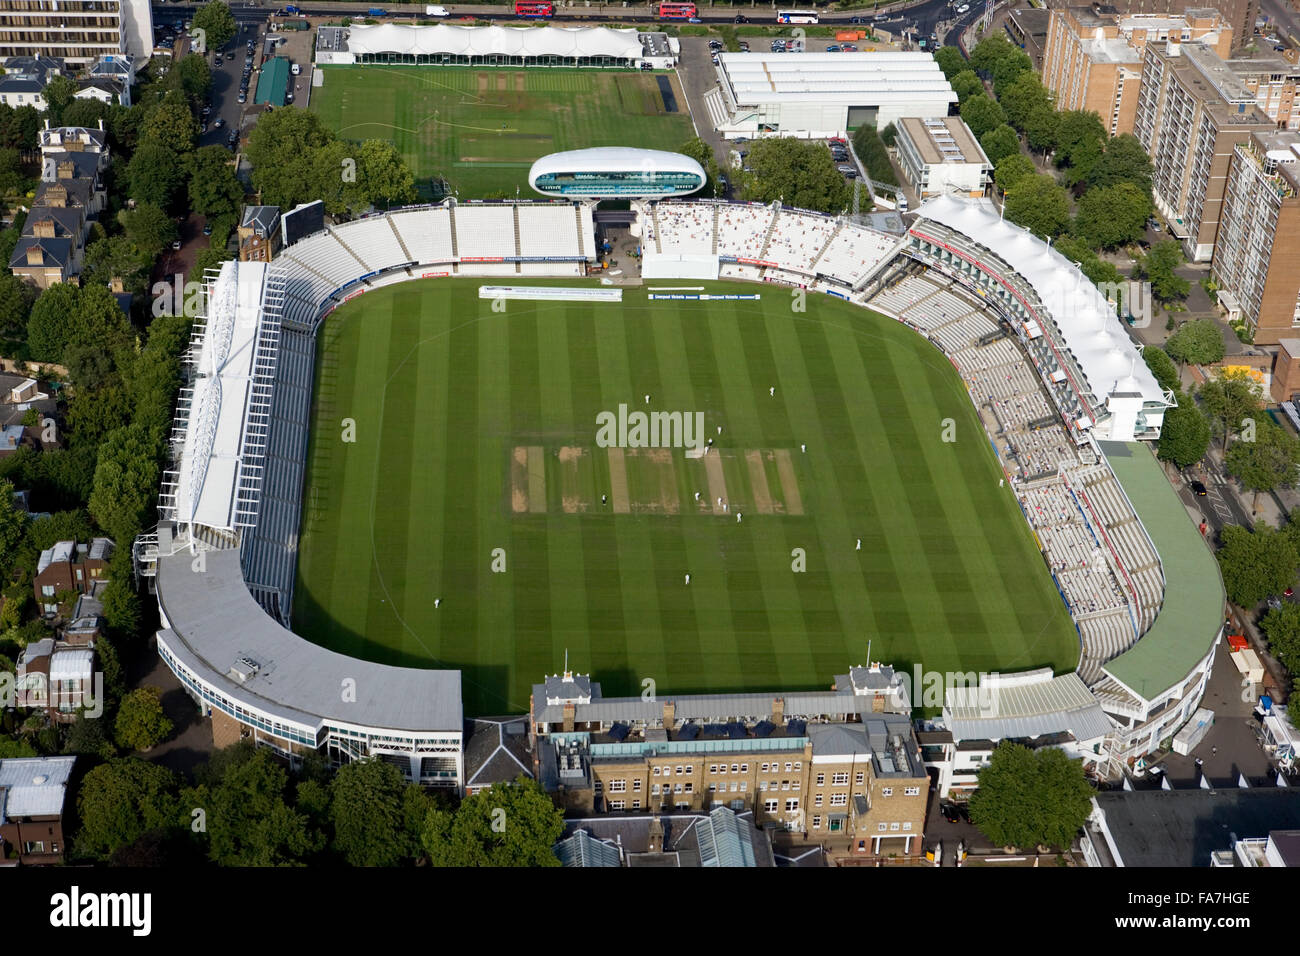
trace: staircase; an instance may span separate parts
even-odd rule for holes
[[[367,263],[349,246],[343,240],[339,234],[333,229],[328,229],[329,232],[339,243],[363,268],[366,273],[374,271],[371,266]]]
[[[452,270],[453,274],[459,273],[459,256],[457,240],[457,231],[455,215],[455,205],[451,203],[448,207],[450,233],[452,253]]]
[[[513,205],[512,208],[514,227],[514,245],[516,258],[522,255],[520,235],[519,205]],[[516,274],[521,274],[522,270],[522,263],[516,260],[515,265]]]
[[[772,234],[774,233],[776,223],[780,213],[780,208],[774,209],[771,221],[765,234],[763,242],[758,254],[757,258],[765,261]]]
[[[718,251],[718,231],[720,216],[720,212],[721,206],[713,206],[713,218],[712,241],[711,254],[716,256]]]
[[[397,229],[391,217],[385,215],[385,220],[391,228],[407,262],[414,261],[414,258],[405,244],[400,233]]]
[[[831,234],[815,256],[810,260],[810,270],[815,274],[817,265],[826,252],[829,247],[844,227],[844,221],[840,220]]]

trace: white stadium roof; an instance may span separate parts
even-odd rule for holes
[[[855,105],[909,101],[918,98],[941,98],[944,102],[955,103],[959,99],[932,55],[922,52],[881,51],[865,53],[825,53],[807,52],[794,56],[772,53],[722,53],[720,60],[737,104],[746,105],[778,101],[799,101]]]
[[[638,59],[644,52],[636,29],[537,27],[478,27],[444,24],[421,26],[386,23],[378,25],[355,25],[348,28],[348,51],[356,55],[392,53],[403,54],[446,54],[470,56],[482,55],[591,57],[606,56],[615,58]]]
[[[1029,283],[1061,332],[1067,346],[1087,380],[1095,406],[1104,408],[1107,398],[1114,393],[1139,393],[1144,401],[1165,401],[1165,394],[1105,296],[1087,279],[1073,262],[1024,229],[1000,219],[991,202],[984,200],[964,200],[946,194],[919,207],[917,229],[924,230],[924,220],[931,220],[969,238],[1001,258]]]
[[[538,159],[532,166],[530,177],[554,173],[570,173],[576,171],[597,173],[635,171],[650,169],[690,172],[704,176],[704,170],[696,160],[682,154],[668,151],[625,147],[597,147],[552,153]]]

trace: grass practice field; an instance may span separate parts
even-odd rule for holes
[[[525,197],[535,196],[526,179],[531,164],[546,153],[602,145],[675,149],[695,135],[676,76],[669,77],[677,112],[667,113],[657,74],[624,71],[533,68],[526,70],[366,65],[323,67],[324,85],[312,91],[311,104],[326,124],[348,139],[382,138],[395,143],[425,191],[433,177],[442,177],[466,199],[505,191],[512,199],[517,186]]]
[[[788,289],[709,282],[708,291],[760,293],[761,301],[649,301],[645,288],[627,288],[622,305],[509,301],[503,313],[478,298],[479,280],[428,279],[371,291],[337,310],[322,328],[294,612],[294,631],[342,652],[387,663],[462,669],[466,714],[523,713],[532,684],[561,669],[567,647],[571,666],[601,682],[606,696],[638,694],[649,677],[661,693],[818,689],[868,656],[905,668],[966,671],[1075,666],[1077,637],[958,378],[948,360],[911,330],[855,307],[809,294],[806,313],[793,312]],[[598,443],[597,415],[632,410],[700,412],[714,447],[699,458],[680,448],[609,448]],[[946,418],[954,419],[956,441],[941,440]],[[794,572],[794,548],[806,554],[806,571]],[[356,422],[352,442],[344,441],[344,419]]]

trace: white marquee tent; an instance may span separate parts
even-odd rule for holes
[[[566,57],[606,57],[636,60],[642,57],[642,46],[636,29],[538,27],[479,27],[442,24],[427,26],[382,24],[378,25],[355,25],[348,28],[347,51],[357,57],[372,54],[483,56],[496,55],[527,57],[555,56]]]

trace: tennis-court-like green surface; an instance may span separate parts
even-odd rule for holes
[[[529,69],[482,69],[467,67],[368,66],[322,66],[323,86],[312,91],[311,105],[325,123],[345,138],[359,140],[378,138],[393,141],[423,188],[440,177],[464,199],[532,193],[526,178],[533,161],[552,152],[588,147],[622,146],[675,150],[695,135],[676,76],[671,78],[676,111],[667,113],[657,74],[617,70]]]
[[[531,684],[561,669],[566,649],[571,666],[601,682],[606,696],[640,693],[646,678],[662,693],[821,689],[848,666],[874,660],[941,671],[1015,670],[1044,665],[1069,671],[1078,658],[1076,635],[959,379],[948,360],[918,335],[890,320],[832,299],[809,295],[806,312],[793,311],[789,289],[709,282],[709,292],[759,293],[760,301],[650,301],[645,289],[628,288],[621,304],[509,301],[502,313],[478,297],[478,280],[430,279],[370,291],[336,310],[321,331],[294,614],[296,632],[347,654],[399,665],[461,668],[467,715],[525,712]],[[597,416],[631,410],[701,413],[713,447],[700,458],[681,448],[602,448]],[[956,441],[944,442],[946,418]]]

